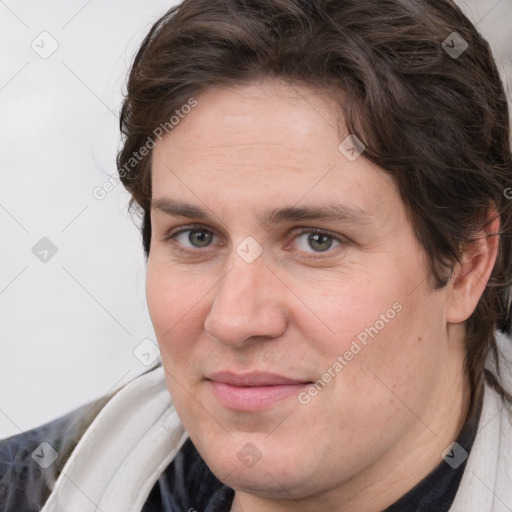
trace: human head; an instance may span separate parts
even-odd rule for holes
[[[247,83],[261,76],[285,77],[297,82],[330,85],[344,93],[344,122],[366,145],[364,156],[386,170],[396,181],[420,241],[430,259],[434,284],[441,287],[460,253],[461,242],[470,238],[490,205],[494,204],[501,217],[501,233],[509,234],[512,202],[504,197],[503,191],[510,183],[511,160],[508,109],[501,81],[488,44],[453,2],[409,2],[399,0],[359,2],[293,2],[277,1],[249,2],[197,0],[173,7],[154,24],[144,41],[132,66],[120,124],[125,138],[117,162],[123,184],[133,196],[130,205],[138,204],[143,215],[142,236],[146,258],[150,248],[151,144],[147,156],[133,158],[147,143],[148,137],[153,141],[174,127],[171,118],[203,90],[214,85]],[[493,326],[508,330],[510,322],[509,292],[511,251],[510,238],[502,236],[496,266],[482,299],[467,324],[467,366],[473,381],[483,365],[487,352],[494,347]],[[455,30],[469,45],[467,50],[455,60],[440,45]]]
[[[212,88],[248,87],[269,77],[314,90],[330,91],[339,106],[338,124],[365,144],[363,157],[383,170],[394,182],[413,230],[428,260],[431,289],[443,290],[469,242],[493,216],[499,215],[501,236],[496,264],[483,295],[465,324],[466,368],[472,383],[480,376],[486,355],[494,346],[494,327],[505,329],[509,324],[510,246],[510,202],[502,195],[511,177],[509,122],[504,90],[487,44],[456,6],[449,2],[370,1],[366,2],[286,2],[282,1],[224,2],[189,0],[172,9],[156,23],[144,41],[131,71],[120,124],[126,139],[117,159],[122,181],[144,213],[142,230],[145,253],[149,255],[152,234],[150,204],[153,191],[151,178],[152,146],[159,143],[162,125],[170,138],[187,124],[186,104],[193,109]],[[455,59],[441,45],[455,31],[469,46]],[[139,151],[144,146],[151,147],[146,156]]]

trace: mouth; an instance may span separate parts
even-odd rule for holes
[[[212,374],[207,379],[215,397],[219,403],[230,410],[250,412],[270,408],[282,400],[298,394],[305,387],[313,383],[310,381],[297,379],[275,374],[258,372],[239,374],[224,371]]]

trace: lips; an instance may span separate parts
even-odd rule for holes
[[[223,406],[232,410],[250,412],[270,408],[285,399],[298,394],[303,388],[312,383],[308,381],[275,374],[256,372],[241,374],[225,371],[212,373],[208,378],[208,382],[217,401]]]
[[[255,372],[243,374],[237,374],[227,371],[213,373],[208,380],[220,382],[234,386],[248,387],[267,386],[289,385],[300,384],[307,384],[309,381],[285,377],[277,374]]]

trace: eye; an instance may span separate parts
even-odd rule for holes
[[[199,225],[189,225],[173,229],[165,236],[164,241],[170,241],[173,245],[175,250],[182,252],[191,254],[195,252],[199,249],[203,249],[215,244],[217,237],[211,230]],[[344,237],[319,229],[313,228],[300,228],[294,235],[293,242],[298,250],[310,254],[317,254],[333,252],[334,249],[347,243]]]
[[[325,231],[311,228],[301,228],[301,229],[295,239],[295,242],[298,249],[305,252],[309,252],[320,253],[329,251],[330,249],[338,247],[343,244],[343,240],[339,237],[333,235]]]
[[[184,250],[193,249],[198,249],[208,247],[216,237],[212,231],[200,226],[186,226],[179,229],[173,230],[165,237],[165,240],[172,240],[186,249]]]

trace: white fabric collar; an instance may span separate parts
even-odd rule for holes
[[[484,394],[483,406],[476,437],[470,453],[458,491],[449,512],[512,512],[512,412],[510,406],[506,406],[500,396],[490,387],[486,384]],[[511,339],[496,330],[500,357],[501,383],[510,394],[512,391],[512,350]],[[486,365],[494,373],[494,365],[490,356]]]
[[[153,370],[134,379],[117,392],[101,410],[82,437],[66,463],[42,512],[111,512],[115,511],[140,512],[153,486],[188,437],[172,403],[165,381],[163,367],[159,366]]]

